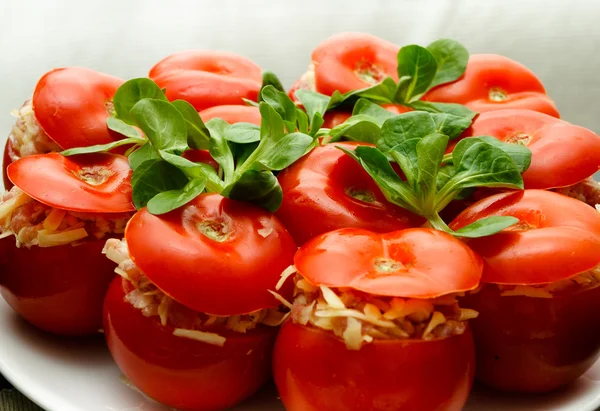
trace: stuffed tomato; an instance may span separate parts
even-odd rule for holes
[[[82,335],[96,333],[102,328],[102,305],[105,292],[114,275],[114,264],[104,258],[101,252],[107,237],[122,235],[134,208],[131,202],[130,170],[126,158],[118,155],[104,154],[64,157],[57,153],[24,157],[8,166],[8,176],[15,186],[0,197],[0,293],[13,309],[34,326],[53,333],[67,335]]]
[[[600,275],[598,267],[600,263],[600,216],[595,209],[569,197],[547,191],[526,190],[521,192],[499,194],[480,201],[459,215],[451,225],[452,229],[458,229],[473,221],[490,216],[513,216],[521,220],[518,224],[490,237],[469,240],[468,245],[484,259],[484,268],[481,289],[467,294],[460,303],[479,312],[479,317],[472,322],[477,351],[477,378],[488,386],[507,391],[530,392],[546,392],[565,386],[579,377],[596,361],[600,353]]]
[[[24,103],[22,107],[14,112],[17,120],[10,133],[5,147],[3,172],[5,187],[9,189],[12,185],[6,174],[6,167],[12,162],[29,155],[60,151],[64,149],[110,143],[123,137],[106,127],[106,119],[112,115],[113,111],[112,99],[119,86],[123,83],[121,79],[85,68],[75,67],[58,68],[43,75],[36,85],[32,98]]]
[[[426,220],[406,210],[387,201],[380,189],[359,164],[337,147],[351,150],[359,146],[366,146],[368,143],[343,142],[320,146],[314,149],[306,156],[279,174],[278,179],[283,191],[283,201],[276,214],[293,236],[297,244],[301,245],[316,236],[336,229],[348,227],[363,228],[378,232],[387,232],[422,225]]]
[[[287,411],[461,410],[469,394],[475,369],[474,344],[466,321],[478,315],[472,310],[459,308],[455,297],[478,286],[482,270],[482,260],[463,243],[447,234],[430,229],[418,228],[382,234],[360,229],[340,229],[318,237],[301,247],[295,257],[295,294],[291,317],[283,326],[277,339],[274,352],[274,377],[281,398]]]
[[[275,295],[269,292],[274,290],[282,272],[291,264],[297,247],[281,223],[271,214],[255,206],[228,199],[216,194],[203,194],[184,206],[161,216],[152,215],[144,207],[130,220],[123,241],[112,239],[107,242],[105,249],[107,257],[118,264],[117,271],[124,279],[115,279],[106,297],[104,308],[105,336],[112,355],[124,375],[145,394],[169,406],[184,410],[218,410],[230,407],[250,396],[270,378],[271,354],[278,326],[287,315],[280,309],[280,299],[291,297],[291,286]]]

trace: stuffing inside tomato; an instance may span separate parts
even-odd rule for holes
[[[335,229],[347,227],[363,228],[379,232],[386,232],[423,225],[424,219],[388,202],[379,188],[359,164],[338,148],[354,149],[357,145],[368,145],[367,143],[343,142],[321,146],[314,149],[307,155],[278,175],[278,179],[283,190],[283,202],[276,214],[290,232],[298,244],[302,244],[316,236]]]
[[[470,390],[474,372],[474,347],[467,321],[478,316],[474,310],[459,308],[456,297],[463,292],[477,287],[482,268],[481,260],[465,245],[447,234],[429,229],[410,229],[381,234],[359,229],[340,229],[317,237],[300,248],[294,259],[296,270],[294,299],[291,318],[284,324],[276,342],[274,354],[274,377],[286,410],[312,411],[386,409],[460,410],[464,405]]]
[[[183,99],[191,104],[199,111],[212,107],[222,105],[245,105],[243,98],[256,101],[260,90],[262,80],[261,69],[255,63],[244,57],[230,53],[213,51],[192,50],[171,55],[158,62],[149,72],[149,77],[161,87],[166,89],[166,95],[169,100]]]
[[[291,264],[297,246],[274,216],[254,206],[233,201],[216,194],[204,194],[183,207],[161,216],[155,216],[142,209],[128,224],[124,240],[108,239],[104,252],[109,259],[118,264],[116,271],[124,280],[114,282],[106,298],[104,319],[106,338],[113,357],[124,374],[143,392],[164,404],[184,410],[211,410],[229,408],[254,393],[270,376],[270,355],[277,328],[290,314],[281,310],[281,302],[291,295],[291,287],[278,293],[274,292],[282,271]]]
[[[52,154],[28,156],[13,163],[8,168],[8,175],[16,186],[0,196],[0,239],[4,257],[0,263],[0,293],[16,312],[36,326],[50,332],[67,335],[80,335],[96,333],[101,327],[101,313],[103,296],[113,276],[114,265],[102,258],[101,251],[106,238],[122,234],[134,208],[130,199],[129,171],[126,157],[106,154],[75,158],[66,158],[53,152]]]
[[[475,54],[470,56],[466,70],[462,77],[453,82],[435,87],[424,96],[422,100],[429,101],[462,104],[479,113],[507,108],[532,110],[559,118],[559,113],[554,103],[546,94],[544,87],[539,79],[533,72],[523,65],[507,57],[493,54]]]
[[[522,192],[498,194],[478,202],[459,215],[450,227],[457,229],[484,216],[507,215],[516,217],[520,220],[518,224],[490,237],[472,239],[467,242],[484,260],[482,288],[465,296],[460,303],[479,312],[480,316],[472,322],[477,351],[477,378],[487,385],[506,391],[529,392],[547,392],[567,385],[583,374],[600,357],[600,277],[598,267],[600,263],[600,216],[595,209],[574,199],[548,191],[526,190]]]

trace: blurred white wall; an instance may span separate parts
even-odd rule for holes
[[[402,45],[412,43],[424,44],[441,37],[452,37],[464,43],[472,53],[489,52],[507,55],[531,67],[541,78],[566,120],[591,128],[600,133],[600,47],[600,0],[564,1],[560,0],[364,0],[360,2],[347,0],[221,0],[217,1],[171,0],[0,0],[0,142],[4,139],[13,121],[8,112],[28,98],[38,78],[46,71],[54,67],[73,65],[85,66],[126,78],[145,75],[150,67],[161,58],[176,51],[192,48],[222,49],[246,55],[262,66],[278,73],[287,86],[306,69],[311,51],[318,42],[334,32],[351,30],[369,32]]]

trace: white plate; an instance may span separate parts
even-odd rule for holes
[[[18,318],[0,297],[0,371],[14,386],[47,411],[168,411],[169,409],[146,398],[123,383],[120,375],[101,339],[66,339],[50,336],[35,329]],[[477,388],[472,394],[465,411],[543,410],[580,411],[592,411],[600,407],[600,361],[588,373],[567,389],[551,395],[539,396],[519,396],[497,394]],[[250,400],[235,408],[235,411],[284,411],[273,388],[267,388]]]

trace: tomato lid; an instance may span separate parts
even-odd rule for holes
[[[220,105],[244,104],[243,98],[256,101],[262,82],[262,73],[261,68],[247,58],[231,53],[206,50],[191,50],[170,55],[159,62],[149,71],[149,77],[153,80],[162,88],[166,88],[166,95],[169,100],[182,99],[187,101],[198,110]]]
[[[122,136],[109,130],[105,122],[113,113],[112,99],[116,91],[124,81],[112,76],[81,67],[68,67],[53,70],[45,74],[37,83],[32,100],[33,109],[37,120],[44,131],[51,138],[63,149],[96,145],[109,143],[122,138]]]
[[[600,169],[600,136],[585,128],[571,124],[548,115],[531,110],[517,109],[505,109],[480,114],[473,123],[467,135],[472,136],[493,136],[504,142],[526,145],[532,152],[531,165],[523,174],[525,188],[544,189],[562,187],[573,185],[591,176]]]
[[[482,271],[482,261],[468,246],[450,235],[436,230],[425,228],[415,228],[380,234],[361,229],[345,228],[327,233],[315,238],[300,248],[294,259],[296,268],[301,275],[314,285],[349,288],[374,295],[409,298],[434,298],[446,294],[471,290],[478,286]]]
[[[289,234],[275,216],[256,206],[229,199],[213,193],[201,195],[188,204],[164,215],[152,215],[145,208],[136,213],[127,226],[125,235],[131,258],[146,276],[158,287],[181,304],[200,312],[223,316],[248,313],[265,308],[277,307],[281,304],[268,290],[274,291],[281,274],[291,264],[297,247]],[[289,299],[289,289],[279,292]]]
[[[343,93],[368,87],[380,82],[389,76],[397,82],[397,56],[399,49],[397,45],[367,33],[348,32],[336,34],[323,42],[312,52],[312,60],[315,65],[315,81],[316,91],[330,96],[336,90]]]
[[[261,115],[258,107],[238,105],[223,105],[209,108],[201,111],[199,115],[205,123],[214,118],[220,118],[230,124],[241,122],[251,123],[260,126],[261,122]]]
[[[492,236],[472,239],[468,239],[468,245],[484,259],[483,282],[490,283],[520,285],[545,284],[569,278],[594,268],[600,263],[600,214],[595,209],[580,201],[557,193],[541,190],[526,190],[499,194],[481,200],[464,211],[449,225],[452,229],[457,230],[482,218],[493,216],[513,216],[519,219],[520,223]]]
[[[26,156],[9,165],[7,169],[7,174],[12,183],[31,197],[49,206],[70,211],[101,213],[118,213],[135,211],[131,198],[132,189],[130,184],[131,170],[126,157],[120,155],[103,153],[81,155],[66,157],[58,153],[45,154]]]

